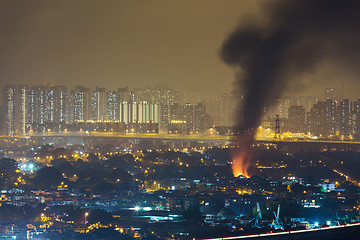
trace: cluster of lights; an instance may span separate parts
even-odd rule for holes
[[[35,165],[32,163],[25,163],[20,165],[20,170],[25,171],[34,171],[35,169]]]
[[[135,206],[135,207],[131,209],[137,212],[142,211],[150,211],[153,209],[150,207],[146,207]]]

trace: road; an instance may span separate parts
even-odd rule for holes
[[[2,138],[18,138],[41,137],[90,137],[113,138],[123,138],[146,139],[151,139],[188,140],[195,140],[199,141],[203,140],[205,141],[210,140],[231,141],[236,139],[236,136],[214,135],[201,135],[193,134],[189,135],[177,134],[155,134],[147,133],[149,134],[135,133],[127,133],[105,132],[86,132],[62,132],[58,133],[52,132],[37,134],[22,135],[6,136],[0,136]],[[278,142],[293,143],[313,143],[352,144],[360,144],[360,141],[338,140],[330,140],[308,139],[299,139],[293,138],[279,139],[275,139],[271,137],[265,138],[258,138],[257,136],[256,141],[261,142],[265,142],[274,143]]]
[[[283,231],[279,232],[258,234],[247,235],[226,237],[215,238],[201,239],[204,240],[226,240],[249,239],[263,239],[280,240],[291,239],[295,240],[318,239],[330,240],[341,239],[351,240],[360,239],[360,223],[354,223],[350,224],[343,225],[326,227],[313,229],[301,230]]]

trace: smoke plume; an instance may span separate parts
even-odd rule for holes
[[[346,0],[342,1],[336,0],[280,0],[264,7],[266,21],[257,22],[253,21],[249,24],[241,25],[224,41],[221,51],[221,57],[228,64],[241,70],[241,77],[237,79],[239,90],[245,91],[242,105],[239,111],[237,129],[240,138],[253,138],[255,130],[259,125],[263,108],[271,104],[272,96],[279,96],[289,84],[295,84],[300,75],[314,71],[323,61],[331,61],[351,71],[357,69],[360,58],[360,0]],[[239,139],[238,144],[244,142]],[[249,145],[252,141],[245,141]]]

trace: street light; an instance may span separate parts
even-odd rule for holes
[[[87,218],[89,214],[88,212],[85,212],[85,226],[87,223]]]

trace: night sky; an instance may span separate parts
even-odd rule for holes
[[[5,83],[52,84],[59,84],[71,87],[75,85],[84,85],[92,88],[98,86],[114,89],[125,86],[132,88],[149,85],[166,84],[177,90],[189,90],[228,91],[233,88],[236,71],[221,60],[220,51],[222,44],[237,25],[252,21],[260,25],[267,22],[266,9],[274,0],[218,0],[158,1],[150,0],[136,1],[114,0],[99,1],[81,0],[60,1],[44,0],[20,1],[0,0],[0,70],[1,88]],[[324,59],[316,68],[297,77],[299,83],[284,91],[283,95],[315,95],[322,96],[322,87],[340,87],[343,82],[346,95],[354,99],[360,97],[358,90],[360,86],[358,79],[359,73],[345,69],[333,62]]]

